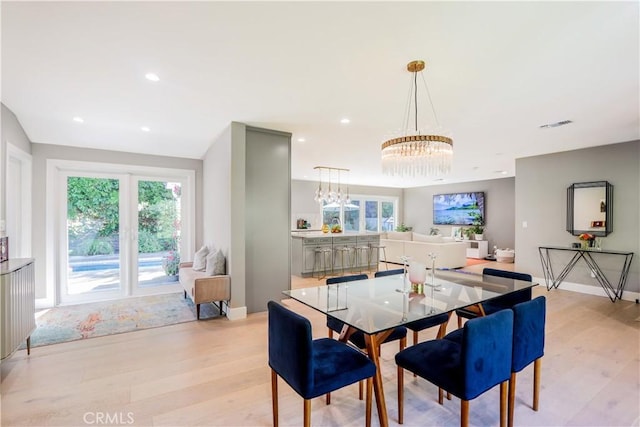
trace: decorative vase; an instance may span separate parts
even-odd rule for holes
[[[581,248],[584,249],[588,249],[589,245],[589,241],[581,241]]]

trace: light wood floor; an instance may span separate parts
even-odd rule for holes
[[[266,356],[267,340],[266,313],[256,313],[243,320],[231,321],[221,318],[37,348],[27,357],[23,350],[1,363],[1,425],[60,426],[113,425],[166,426],[271,426],[270,375]],[[628,301],[611,302],[606,298],[558,290],[548,292],[540,285],[534,293],[547,295],[547,331],[546,350],[542,365],[542,383],[540,412],[531,411],[532,367],[526,368],[518,377],[515,419],[517,426],[639,426],[640,419],[640,306]],[[405,375],[405,426],[459,425],[460,401],[455,398],[441,406],[437,404],[437,390],[426,381]],[[357,386],[351,386],[335,393],[329,407],[321,397],[313,401],[312,425],[320,426],[364,425],[364,402],[357,400]],[[382,371],[390,425],[397,425],[396,372],[394,357],[398,345],[389,343],[382,350]],[[470,424],[478,426],[497,425],[498,391],[492,390],[470,403]],[[284,382],[280,381],[280,424],[290,426],[302,426],[302,401]],[[287,305],[311,319],[316,337],[327,336],[324,316],[289,300]],[[292,286],[309,286],[323,281],[296,278]],[[424,331],[420,340],[433,338],[436,331]],[[374,404],[373,424],[378,425]],[[471,267],[479,272],[484,265]],[[449,330],[456,326],[453,318]]]

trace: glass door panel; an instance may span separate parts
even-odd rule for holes
[[[395,230],[395,221],[394,202],[387,202],[383,201],[381,204],[381,214],[382,220],[381,227],[381,231],[391,231]]]
[[[181,208],[182,183],[156,180],[145,180],[139,179],[137,185],[137,289],[177,285],[178,276],[178,267],[180,262]]]
[[[353,200],[350,204],[344,205],[344,230],[354,232],[360,231],[360,200]]]
[[[378,231],[378,201],[365,201],[365,227],[366,231],[374,231],[374,232]]]
[[[113,297],[114,294],[122,294],[120,243],[120,182],[118,178],[100,178],[84,176],[67,176],[66,181],[67,194],[66,239],[66,264],[62,275],[64,284],[62,296],[63,301],[76,300],[93,300]]]

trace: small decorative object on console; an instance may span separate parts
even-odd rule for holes
[[[9,253],[8,238],[8,237],[4,236],[6,237],[0,237],[0,262],[3,262],[8,260]]]

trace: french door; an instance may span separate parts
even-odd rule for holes
[[[60,255],[59,294],[61,303],[72,303],[93,301],[145,294],[172,292],[181,289],[177,281],[178,266],[185,247],[191,244],[191,227],[183,227],[189,220],[189,197],[184,197],[192,182],[186,177],[176,176],[162,176],[115,173],[98,173],[74,170],[60,172],[61,204],[65,212],[60,214]]]

